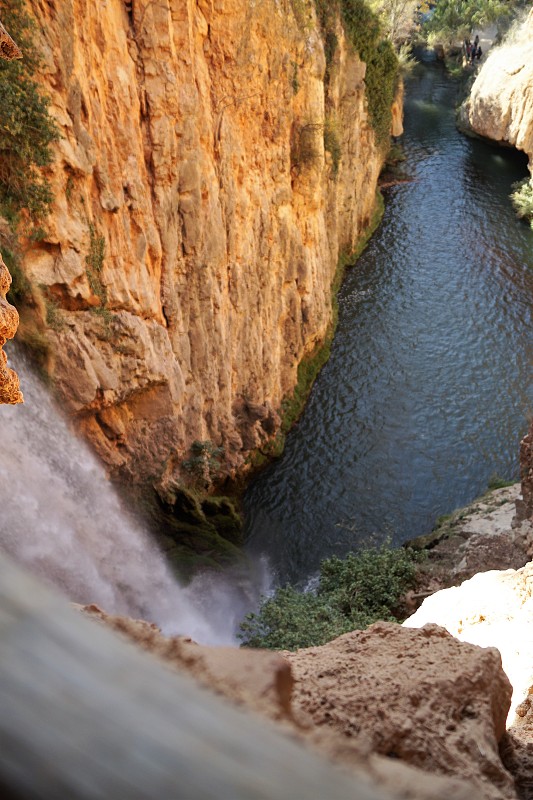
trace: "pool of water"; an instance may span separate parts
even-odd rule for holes
[[[389,539],[395,544],[430,530],[437,516],[464,505],[483,492],[493,475],[511,479],[518,477],[518,447],[532,407],[532,368],[533,230],[515,217],[509,199],[512,183],[527,175],[527,159],[521,154],[462,136],[455,128],[456,86],[438,66],[420,66],[408,83],[405,107],[404,168],[414,180],[387,190],[385,219],[361,258],[348,274],[339,296],[340,317],[331,357],[315,384],[306,411],[288,439],[284,456],[254,480],[245,498],[249,552],[267,554],[279,581],[304,582],[317,568],[322,558]]]

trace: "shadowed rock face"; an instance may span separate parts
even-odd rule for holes
[[[20,389],[18,377],[14,371],[7,367],[7,357],[2,348],[7,340],[13,338],[17,330],[19,317],[15,308],[6,301],[5,296],[11,284],[11,277],[0,255],[0,403],[7,404],[14,404],[23,402],[23,397]]]

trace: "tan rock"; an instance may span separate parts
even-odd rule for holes
[[[418,627],[431,623],[441,625],[458,639],[476,644],[482,647],[495,647],[500,651],[504,669],[513,687],[512,704],[508,721],[511,725],[515,716],[514,710],[528,695],[529,689],[533,684],[533,611],[532,587],[533,583],[533,562],[518,570],[492,571],[480,573],[460,585],[439,591],[425,600],[417,612],[407,619],[403,625],[410,627]]]
[[[23,402],[23,397],[20,389],[18,377],[14,371],[7,367],[7,357],[2,348],[7,340],[13,338],[17,330],[19,318],[17,310],[5,299],[11,283],[11,277],[0,254],[0,404],[15,404]]]
[[[511,687],[501,668],[500,655],[494,648],[482,649],[473,646],[467,649],[444,630],[432,624],[415,632],[390,623],[376,623],[366,631],[347,634],[322,647],[312,648],[285,655],[292,667],[295,679],[293,706],[309,714],[315,726],[333,730],[347,740],[366,740],[369,751],[397,759],[437,775],[461,777],[471,783],[483,796],[495,798],[514,797],[513,782],[500,761],[497,745],[505,730],[505,721],[511,694]]]
[[[350,252],[372,215],[381,160],[366,114],[364,67],[338,30],[339,44],[326,98],[324,82],[325,58],[315,19],[302,31],[288,2],[235,0],[193,4],[175,0],[96,3],[65,0],[57,7],[32,0],[29,5],[38,21],[45,64],[41,77],[62,133],[51,172],[55,201],[44,242],[31,244],[25,266],[35,283],[45,285],[61,305],[64,327],[49,333],[56,353],[54,379],[68,407],[82,418],[81,425],[114,474],[138,480],[159,480],[165,464],[175,464],[176,478],[193,440],[209,440],[225,449],[224,471],[244,470],[247,453],[278,431],[280,402],[296,383],[298,362],[324,340],[332,315],[330,288],[340,252]],[[326,111],[336,122],[343,155],[336,180],[322,140]],[[162,419],[137,418],[139,395],[157,391],[166,405]],[[243,438],[241,407],[248,402],[272,410],[268,430],[257,420]],[[116,407],[124,422],[119,445],[102,420],[102,413]],[[299,139],[311,131],[313,157],[296,159]],[[94,318],[105,294],[106,315]],[[95,256],[102,241],[106,248],[100,264]],[[396,104],[394,120],[398,131],[400,105]],[[93,270],[102,286],[96,293]]]
[[[293,681],[290,665],[278,654],[266,651],[242,650],[230,647],[212,647],[202,646],[184,637],[164,637],[156,626],[147,622],[107,614],[96,606],[91,605],[81,608],[84,612],[131,639],[142,648],[152,653],[178,669],[190,672],[201,685],[208,686],[217,693],[226,696],[236,704],[246,706],[273,719],[292,719],[291,696]]]
[[[521,27],[513,31],[510,37],[499,47],[492,47],[488,56],[473,85],[469,99],[462,107],[461,114],[462,123],[478,134],[499,143],[509,144],[527,153],[531,160],[533,156],[533,12],[530,12]]]
[[[232,701],[281,724],[286,732],[387,791],[391,797],[413,800],[480,800],[484,798],[514,797],[511,780],[498,760],[497,741],[503,730],[510,689],[502,670],[497,652],[461,644],[434,625],[420,631],[410,631],[388,623],[378,623],[366,631],[346,635],[323,647],[282,654],[244,649],[204,647],[179,637],[164,638],[153,624],[107,615],[95,606],[85,606],[82,611],[128,637],[176,669],[189,672],[199,682]]]

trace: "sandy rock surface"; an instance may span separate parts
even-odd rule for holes
[[[497,743],[504,733],[511,688],[501,668],[500,656],[495,649],[467,648],[436,625],[428,625],[414,635],[403,636],[406,629],[392,623],[376,623],[366,631],[347,634],[322,647],[312,648],[285,655],[292,667],[295,679],[293,705],[310,715],[315,726],[334,730],[345,738],[366,740],[369,751],[397,759],[438,775],[461,777],[473,784],[484,797],[514,797],[513,782],[501,763]]]
[[[419,609],[403,623],[408,627],[420,627],[429,623],[439,624],[460,640],[474,643],[482,647],[496,647],[501,652],[503,667],[513,686],[513,695],[509,723],[513,723],[515,707],[527,697],[533,680],[533,562],[520,569],[479,573],[459,586],[440,591],[425,600]]]
[[[490,491],[469,505],[446,516],[430,533],[406,543],[415,549],[425,551],[427,558],[419,567],[420,589],[410,593],[407,599],[407,607],[414,611],[424,596],[460,583],[480,572],[497,569],[521,568],[533,558],[533,526],[529,520],[517,521],[517,509],[522,502],[524,486],[518,483],[511,486]]]
[[[166,661],[173,668],[190,672],[199,682],[231,700],[280,724],[289,734],[385,788],[392,797],[410,800],[471,800],[513,798],[512,780],[499,761],[497,742],[503,732],[511,689],[502,671],[498,652],[461,644],[435,625],[418,632],[388,623],[377,623],[365,632],[349,633],[322,647],[281,654],[264,651],[200,646],[182,637],[166,638],[151,624],[107,615],[93,605],[82,610]]]

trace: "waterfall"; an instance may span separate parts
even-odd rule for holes
[[[46,387],[31,370],[17,349],[13,347],[9,354],[11,364],[19,373],[25,401],[23,406],[0,406],[0,547],[32,572],[58,588],[72,601],[83,604],[95,603],[110,613],[123,614],[155,622],[167,634],[185,634],[202,643],[214,644],[235,643],[235,627],[253,602],[230,576],[200,576],[187,587],[180,587],[157,547],[139,523],[124,510],[102,467],[86,445],[74,435],[54,404]]]

